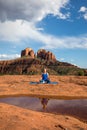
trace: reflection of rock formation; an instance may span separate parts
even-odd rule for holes
[[[56,61],[55,55],[51,52],[49,51],[44,50],[46,49],[40,49],[39,51],[38,49],[37,56],[37,57],[45,60],[51,60]]]
[[[46,109],[49,99],[45,98],[41,98],[41,104],[43,105],[43,109]]]
[[[30,56],[32,58],[36,57],[35,56],[34,52],[31,48],[27,48],[21,51],[21,57],[26,56]]]

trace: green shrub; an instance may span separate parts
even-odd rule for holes
[[[79,70],[78,72],[78,76],[84,76],[84,71],[83,70]]]

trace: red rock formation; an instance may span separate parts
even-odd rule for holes
[[[49,51],[43,50],[45,49],[40,49],[37,53],[37,57],[45,60],[51,60],[56,61],[55,55],[51,52]]]
[[[46,59],[46,50],[42,49],[40,49],[39,51],[38,49],[37,56],[37,57],[42,59]]]
[[[35,56],[34,52],[31,48],[27,48],[21,51],[21,57],[26,56],[30,56],[28,57],[34,58]]]
[[[59,73],[62,74],[66,74],[64,73],[69,74],[78,75],[78,71],[81,70],[83,71],[83,70],[69,63],[64,62],[60,62],[56,60],[55,56],[52,52],[48,51],[47,51],[44,49],[42,49],[38,50],[37,55],[35,55],[35,54],[33,50],[31,48],[27,48],[23,50],[22,49],[21,56],[22,57],[24,56],[24,58],[17,58],[17,59],[5,61],[0,61],[0,74],[41,74],[43,68],[46,67],[48,68],[50,73],[55,74]],[[84,74],[87,75],[87,70],[85,70],[84,69]],[[73,70],[73,67],[75,71],[71,71]],[[35,57],[36,56],[37,56],[37,58]],[[27,59],[26,57],[27,55]],[[69,69],[70,68],[72,69]],[[67,71],[68,70],[70,71]]]

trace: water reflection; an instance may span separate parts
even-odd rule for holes
[[[43,106],[43,109],[46,109],[49,99],[45,98],[40,98],[42,106]]]
[[[50,99],[51,100],[44,98],[40,98],[24,97],[11,97],[7,98],[0,98],[0,102],[6,103],[9,104],[14,105],[28,109],[32,110],[37,111],[43,112],[45,109],[45,112],[50,113],[60,114],[74,116],[82,119],[86,121],[87,121],[87,99],[77,100],[66,100]]]

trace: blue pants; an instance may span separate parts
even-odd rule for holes
[[[40,80],[41,83],[50,83],[50,80],[48,79],[46,80]]]

